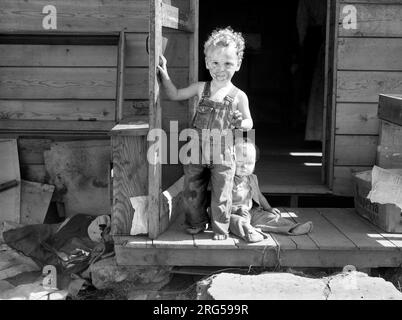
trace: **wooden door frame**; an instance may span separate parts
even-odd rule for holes
[[[327,0],[326,29],[326,35],[325,60],[324,95],[323,129],[322,150],[323,155],[322,159],[322,182],[331,190],[333,189],[334,163],[335,126],[336,114],[336,96],[337,66],[338,24],[339,16],[339,0]]]
[[[198,81],[198,28],[199,0],[190,0],[190,7],[189,12],[182,12],[177,8],[171,5],[171,1],[167,0],[150,0],[149,39],[149,130],[162,128],[162,108],[160,96],[159,94],[160,90],[157,78],[157,66],[159,63],[159,57],[162,52],[163,43],[162,30],[165,27],[187,32],[190,34],[189,48],[189,83]],[[162,164],[158,163],[154,164],[149,163],[148,178],[148,193],[149,197],[148,208],[148,234],[149,238],[154,239],[166,230],[172,217],[171,212],[166,212],[165,208],[162,204]],[[189,100],[189,122],[192,117],[195,107],[196,99]],[[148,142],[148,151],[151,144],[152,143]]]

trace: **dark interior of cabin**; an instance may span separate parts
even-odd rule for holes
[[[300,186],[304,193],[311,186],[323,185],[322,176],[322,149],[324,78],[325,44],[326,1],[292,0],[281,2],[253,2],[252,6],[248,0],[222,0],[217,2],[207,1],[200,1],[199,38],[199,76],[201,81],[209,80],[209,75],[204,63],[203,45],[213,28],[230,26],[236,31],[241,31],[247,43],[241,70],[233,77],[233,83],[248,95],[256,136],[256,143],[260,153],[256,168],[262,191],[268,193],[288,193],[295,192],[295,187]]]

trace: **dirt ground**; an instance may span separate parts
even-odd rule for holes
[[[158,290],[154,290],[149,287],[145,287],[132,289],[128,289],[122,284],[113,289],[96,290],[93,286],[79,292],[78,296],[73,298],[69,297],[66,299],[77,300],[196,300],[197,296],[196,286],[198,281],[220,272],[227,272],[243,274],[259,274],[263,272],[287,272],[306,277],[315,278],[320,278],[332,275],[341,272],[341,268],[301,268],[293,269],[287,268],[276,270],[269,268],[228,268],[222,269],[200,268],[192,274],[173,273],[170,282],[162,288]],[[381,277],[388,281],[392,282],[397,289],[402,292],[402,268],[378,268],[369,270],[360,270],[369,274],[373,277]]]

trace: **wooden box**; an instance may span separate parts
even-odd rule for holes
[[[402,168],[402,126],[394,124],[388,121],[380,120],[380,132],[378,144],[377,153],[376,164],[381,167],[387,169],[398,168]]]
[[[381,167],[386,169],[395,168],[402,168],[402,95],[380,95],[379,100],[378,116],[380,120],[379,137],[376,164]]]
[[[402,127],[402,95],[387,95],[381,94],[379,97],[379,102],[378,115],[379,119],[388,121],[398,125]]]
[[[360,172],[353,175],[354,193],[354,203],[356,211],[362,216],[369,220],[374,224],[387,232],[402,233],[402,219],[401,215],[402,213],[400,208],[393,204],[386,204],[372,203],[367,197],[367,196],[371,189],[371,170],[368,171]]]

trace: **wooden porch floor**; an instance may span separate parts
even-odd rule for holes
[[[402,234],[386,233],[355,213],[354,209],[336,208],[282,208],[284,216],[297,222],[314,221],[314,230],[309,235],[299,236],[287,236],[269,233],[268,238],[261,243],[249,244],[234,236],[224,241],[212,241],[212,230],[194,236],[185,233],[183,218],[179,217],[167,231],[153,241],[145,237],[123,236],[115,236],[115,244],[117,263],[121,265],[158,265],[181,266],[228,266],[303,267],[342,267],[346,265],[353,265],[358,268],[395,267],[402,265]]]

